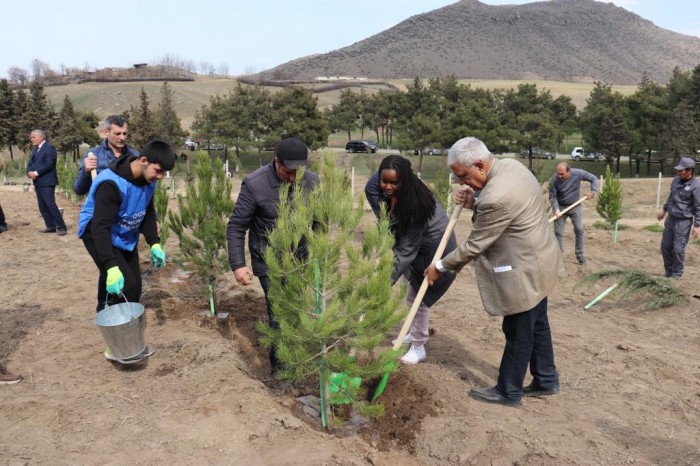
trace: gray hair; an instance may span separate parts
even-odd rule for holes
[[[119,115],[111,115],[106,118],[104,122],[104,128],[108,130],[111,128],[111,124],[119,127],[123,127],[127,125],[127,121],[123,116]]]
[[[30,132],[32,133],[37,133],[41,138],[45,140],[46,138],[46,132],[41,129],[35,129]]]
[[[466,167],[470,166],[477,162],[488,162],[492,160],[493,156],[484,143],[480,140],[474,137],[465,137],[454,143],[448,152],[447,164],[451,165],[457,162]]]

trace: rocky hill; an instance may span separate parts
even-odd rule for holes
[[[297,59],[260,73],[261,79],[312,80],[318,76],[343,76],[394,79],[398,78],[455,76],[459,78],[488,79],[541,79],[559,81],[584,82],[602,81],[612,84],[637,84],[645,71],[656,82],[665,83],[670,78],[673,68],[690,69],[700,64],[700,39],[659,28],[650,21],[613,4],[590,0],[553,0],[520,5],[490,6],[475,0],[462,0],[454,4],[412,17],[387,30],[344,48],[323,54]]]

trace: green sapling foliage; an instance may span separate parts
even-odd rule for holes
[[[619,174],[612,176],[609,164],[606,168],[604,183],[602,189],[597,198],[596,211],[602,217],[612,226],[621,219],[623,211],[622,206],[622,191]]]
[[[377,225],[373,222],[360,229],[360,222],[364,212],[362,202],[355,202],[348,194],[350,183],[345,172],[337,167],[332,154],[326,153],[322,158],[319,175],[322,183],[307,197],[301,188],[302,171],[298,173],[291,202],[287,195],[289,185],[282,186],[277,226],[269,235],[270,244],[265,255],[271,286],[269,294],[273,312],[280,325],[279,331],[262,324],[257,327],[264,334],[263,344],[277,346],[277,356],[285,364],[276,377],[299,382],[319,379],[322,386],[335,376],[359,377],[365,379],[380,377],[385,371],[388,363],[396,359],[396,353],[390,350],[378,351],[378,346],[391,327],[401,321],[405,314],[402,287],[392,288],[390,279],[393,266],[393,238],[386,218]],[[340,396],[355,400],[359,391],[351,388]],[[299,247],[305,245],[309,255],[299,254]]]

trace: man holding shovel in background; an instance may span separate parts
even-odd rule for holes
[[[492,316],[503,316],[502,327],[506,343],[500,366],[497,384],[493,387],[471,389],[470,396],[481,401],[512,406],[520,404],[522,396],[552,395],[559,392],[559,379],[555,364],[550,329],[547,314],[547,295],[556,285],[559,271],[563,269],[560,250],[546,216],[546,206],[537,180],[525,166],[513,159],[497,160],[480,140],[468,136],[456,142],[448,152],[448,164],[456,177],[473,190],[481,190],[477,199],[472,190],[460,191],[456,196],[456,202],[474,210],[472,231],[466,241],[440,261],[429,266],[425,272],[431,285],[446,271],[458,272],[468,263],[474,260],[478,287],[484,308]],[[523,388],[528,365],[533,378],[531,384]]]
[[[584,253],[584,232],[582,214],[582,208],[580,204],[562,215],[563,210],[580,200],[580,187],[581,181],[589,181],[592,190],[586,194],[587,199],[591,199],[598,190],[597,178],[593,174],[581,169],[573,169],[565,162],[557,164],[557,173],[549,180],[549,199],[557,219],[555,223],[555,235],[562,253],[564,249],[564,243],[563,236],[567,217],[571,219],[575,235],[575,253],[579,264],[583,265],[586,261]]]
[[[140,152],[126,145],[127,134],[127,122],[121,115],[113,115],[106,118],[104,123],[103,134],[105,138],[101,144],[89,150],[81,162],[73,187],[74,192],[79,195],[87,194],[92,183],[92,171],[95,170],[97,174],[108,168],[109,164],[122,155],[131,155],[138,156]]]
[[[112,162],[109,167],[97,176],[90,190],[79,216],[79,236],[100,271],[98,283],[98,301],[96,311],[100,312],[105,306],[125,302],[140,302],[142,284],[138,250],[138,237],[141,232],[150,246],[151,256],[155,268],[165,266],[166,255],[159,243],[153,199],[157,180],[162,178],[165,171],[172,169],[175,163],[175,154],[167,143],[155,140],[145,145],[140,156],[121,157]]]

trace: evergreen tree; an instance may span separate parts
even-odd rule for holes
[[[156,190],[154,196],[154,207],[156,212],[157,220],[160,225],[160,231],[159,235],[161,244],[165,245],[169,236],[170,230],[170,226],[168,216],[168,210],[169,196],[166,188],[164,179],[162,179],[157,182]]]
[[[64,98],[63,105],[59,113],[58,126],[53,142],[57,149],[65,154],[70,153],[74,155],[77,153],[79,146],[83,141],[79,121],[70,98],[66,95]]]
[[[341,90],[338,103],[334,105],[326,115],[328,120],[329,130],[333,132],[342,131],[347,133],[348,140],[352,139],[352,131],[357,127],[359,116],[358,96],[350,89]]]
[[[210,290],[210,301],[215,309],[215,299],[216,281],[228,268],[226,229],[227,221],[234,207],[234,203],[231,198],[232,183],[223,171],[221,160],[216,159],[213,164],[207,152],[199,151],[196,169],[197,178],[195,183],[188,185],[186,199],[178,194],[179,213],[170,211],[168,215],[170,227],[179,239],[181,255],[184,261],[189,262]]]
[[[617,93],[613,94],[612,104],[608,113],[602,118],[598,132],[599,148],[600,149],[612,155],[616,161],[616,167],[615,172],[619,174],[620,168],[620,158],[622,154],[630,145],[630,131],[625,116],[624,97]]]
[[[149,105],[148,95],[142,86],[139,98],[139,107],[134,109],[133,105],[130,110],[129,127],[129,137],[133,145],[138,148],[142,147],[151,140],[159,138],[154,126],[153,116],[150,110]],[[180,144],[172,146],[177,148]]]
[[[590,148],[599,149],[601,145],[600,142],[600,129],[603,121],[611,111],[613,103],[613,92],[611,86],[600,82],[596,82],[594,87],[590,94],[585,107],[580,116],[583,139]]]
[[[325,153],[319,175],[323,181],[310,196],[305,196],[299,181],[295,185],[291,203],[287,195],[289,186],[281,186],[278,224],[269,236],[269,246],[264,254],[271,284],[268,296],[281,329],[275,330],[261,323],[257,328],[264,334],[263,343],[268,346],[274,344],[285,367],[276,373],[279,378],[297,381],[320,380],[323,394],[327,394],[331,379],[338,381],[338,376],[371,378],[382,375],[387,364],[397,356],[391,351],[377,352],[376,348],[389,329],[403,318],[402,290],[392,290],[390,278],[393,266],[393,239],[386,216],[377,227],[370,225],[358,239],[357,234],[363,211],[362,202],[353,207],[354,200],[348,195],[349,181],[345,172],[337,167],[332,153]],[[357,400],[357,390],[350,386],[338,388],[341,399]],[[303,237],[308,244],[308,257],[295,253]]]
[[[604,183],[601,191],[597,197],[596,212],[608,222],[613,227],[621,218],[623,213],[622,204],[622,191],[619,173],[613,176],[608,164],[606,168]]]
[[[6,146],[9,150],[11,160],[14,159],[12,146],[16,144],[18,128],[17,129],[18,119],[17,108],[16,103],[16,99],[5,78],[0,81],[0,149]]]
[[[668,121],[665,125],[661,138],[661,146],[663,149],[664,158],[670,161],[675,165],[681,157],[686,156],[693,153],[700,148],[700,122],[695,120],[693,116],[693,112],[685,100],[682,100],[673,111]]]
[[[49,100],[46,94],[43,86],[40,81],[34,80],[30,86],[29,105],[27,111],[27,118],[33,129],[43,129],[47,134],[51,134],[54,130],[56,119],[55,109]]]
[[[15,140],[16,144],[26,151],[30,148],[29,139],[30,133],[33,129],[32,124],[28,119],[29,98],[22,88],[15,92],[15,100],[16,118],[13,127],[15,131]]]
[[[310,90],[296,87],[287,87],[271,96],[268,127],[269,127],[268,141],[275,142],[288,137],[296,137],[306,144],[312,150],[326,146],[329,134],[326,122],[317,107],[317,99]]]
[[[154,129],[158,139],[165,141],[173,147],[181,147],[183,138],[187,135],[181,127],[181,122],[175,110],[173,99],[173,92],[168,83],[164,82],[161,88],[161,100],[153,116],[154,125]]]
[[[529,152],[529,169],[533,170],[533,151],[535,147],[547,150],[554,150],[558,142],[560,131],[559,124],[553,112],[553,101],[549,91],[539,92],[535,84],[519,84],[517,90],[506,91],[504,98],[504,113],[505,123],[512,132],[511,138],[516,141],[516,148],[527,148]]]

